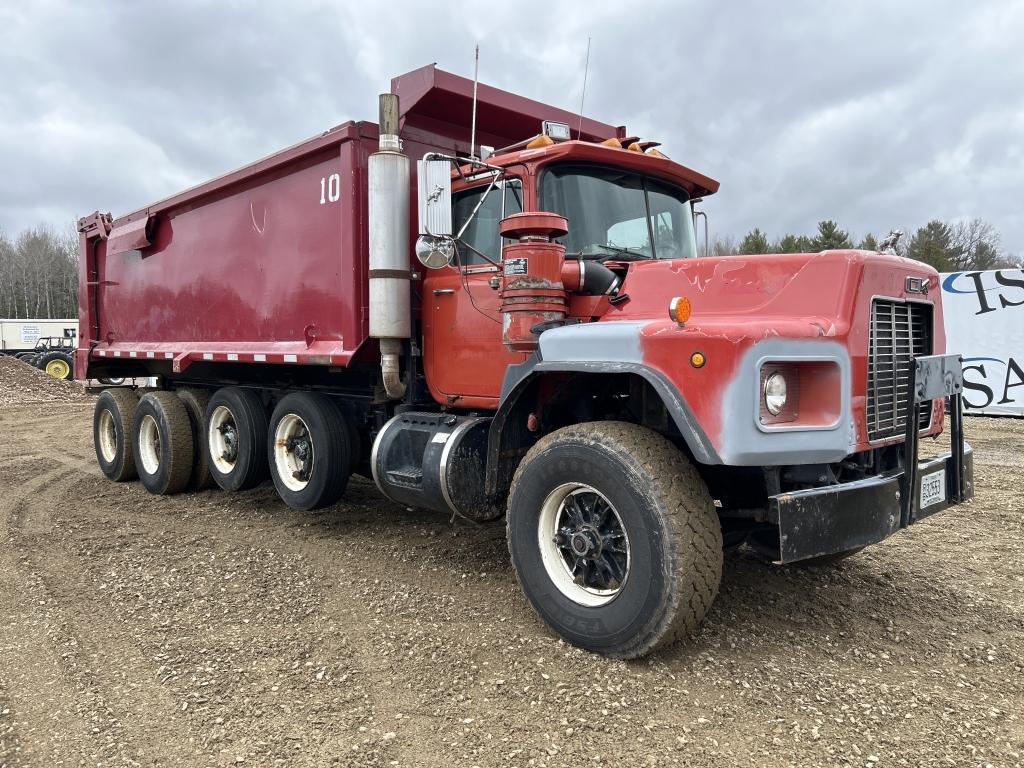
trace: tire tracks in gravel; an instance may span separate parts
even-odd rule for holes
[[[65,683],[55,649],[40,640],[46,635],[47,625],[31,575],[24,567],[28,556],[16,557],[17,530],[12,528],[12,518],[19,506],[43,488],[75,473],[64,467],[44,472],[15,488],[10,488],[0,503],[0,521],[5,543],[0,552],[0,573],[6,575],[0,581],[0,605],[10,619],[0,643],[0,685],[5,691],[6,705],[12,710],[8,715],[11,725],[5,727],[5,739],[0,744],[0,759],[15,765],[37,754],[46,730],[58,721],[67,729],[83,735],[90,729],[77,712],[63,709],[72,700],[73,691],[60,689]],[[72,758],[71,752],[61,754],[58,744],[49,758]],[[30,692],[37,692],[46,696],[26,695]]]
[[[0,507],[0,516],[10,547],[4,554],[3,570],[11,574],[16,585],[13,608],[34,625],[36,642],[30,647],[7,647],[6,653],[14,652],[4,668],[24,682],[17,689],[32,694],[15,704],[15,711],[23,710],[34,717],[35,731],[42,731],[42,723],[71,714],[75,727],[59,729],[75,743],[50,743],[52,759],[70,749],[67,758],[77,762],[83,748],[100,757],[113,758],[115,750],[123,760],[143,759],[147,764],[169,764],[181,759],[189,741],[187,732],[174,726],[175,703],[167,691],[152,683],[152,673],[129,632],[111,619],[111,608],[88,589],[92,580],[73,555],[57,543],[52,524],[53,507],[74,496],[69,490],[82,479],[88,463],[61,456],[49,457],[62,466],[26,483]],[[58,732],[48,729],[30,748],[35,751]],[[178,743],[173,752],[166,751],[167,743]],[[29,552],[15,559],[14,551]]]
[[[418,576],[405,572],[397,574],[388,568],[389,561],[378,552],[361,550],[358,533],[353,535],[348,521],[342,525],[332,512],[312,517],[286,509],[267,486],[248,492],[248,506],[262,511],[248,514],[244,525],[206,516],[184,520],[173,514],[186,497],[151,498],[136,484],[123,486],[125,493],[147,499],[160,508],[159,526],[189,541],[216,541],[221,548],[271,548],[279,555],[301,557],[306,567],[319,574],[316,599],[322,620],[339,628],[337,635],[328,635],[307,650],[311,656],[347,663],[346,678],[365,693],[370,712],[364,737],[353,734],[349,746],[358,746],[363,753],[359,759],[379,759],[381,765],[432,766],[445,763],[424,748],[431,743],[439,726],[435,717],[418,706],[405,689],[422,684],[422,671],[413,663],[382,654],[382,647],[394,641],[381,636],[381,624],[400,623],[388,598]],[[424,597],[442,605],[457,588],[464,593],[478,591],[452,578],[450,592],[434,588]],[[476,602],[482,612],[491,612],[482,589]]]

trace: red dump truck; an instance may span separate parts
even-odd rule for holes
[[[156,391],[108,390],[98,397],[93,427],[98,464],[111,481],[139,478],[149,492],[164,495],[214,485],[235,492],[270,479],[290,507],[310,511],[338,501],[353,471],[372,478],[383,495],[404,505],[486,522],[506,518],[509,553],[522,589],[540,616],[567,641],[611,656],[637,657],[696,630],[717,592],[725,549],[746,544],[776,563],[823,563],[840,559],[972,494],[972,453],[962,439],[960,358],[945,354],[938,276],[931,267],[893,255],[853,250],[783,255],[711,257],[698,255],[694,205],[718,190],[718,182],[659,153],[656,143],[615,127],[427,67],[397,77],[380,100],[380,123],[350,122],[226,175],[118,218],[95,213],[80,220],[81,302],[76,368],[81,378],[158,377]],[[948,403],[952,450],[922,459],[918,446],[942,430]]]

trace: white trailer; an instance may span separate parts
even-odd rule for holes
[[[69,337],[73,339],[77,337],[78,325],[78,319],[0,319],[0,354],[13,354],[34,349],[39,338],[46,337]]]

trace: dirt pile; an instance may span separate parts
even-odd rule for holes
[[[84,388],[76,382],[54,379],[41,370],[34,368],[15,358],[6,355],[0,357],[0,406],[40,403],[78,401],[86,396]]]

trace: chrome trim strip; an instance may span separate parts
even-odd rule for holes
[[[390,496],[382,485],[379,479],[377,466],[378,452],[381,441],[384,435],[392,425],[402,417],[400,413],[388,421],[377,434],[372,447],[370,460],[371,464],[371,473],[375,484],[380,492],[388,499],[396,503],[401,503]]]

